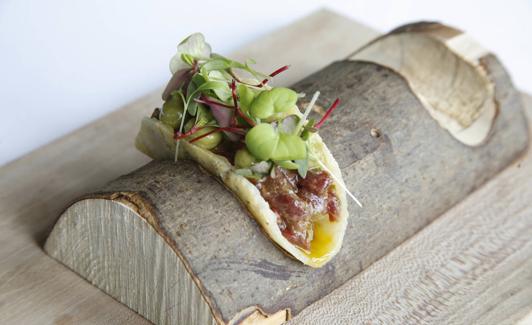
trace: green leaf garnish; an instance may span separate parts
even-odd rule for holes
[[[181,60],[187,64],[191,66],[194,64],[195,58],[191,55],[190,54],[182,53],[181,56]]]
[[[202,92],[209,90],[224,90],[227,85],[226,83],[218,81],[206,81],[197,87],[193,87],[190,92],[187,92],[187,102],[186,100],[187,111],[190,115],[195,116],[197,108],[197,104],[193,99]]]
[[[309,162],[308,155],[306,159],[296,160],[294,161],[297,166],[297,170],[299,175],[303,178],[305,178],[308,170],[309,164]]]
[[[291,108],[295,106],[298,98],[297,93],[290,89],[281,87],[261,92],[253,101],[250,108],[250,112],[253,117],[262,119],[266,119],[276,113],[281,113],[291,109]]]
[[[221,70],[225,70],[231,68],[231,65],[227,60],[214,58],[216,59],[211,59],[204,64],[203,63],[202,69],[206,72]]]
[[[248,150],[256,157],[260,160],[272,160],[277,161],[303,159],[307,156],[305,142],[297,135],[281,133],[276,130],[272,125],[265,123],[261,123],[252,128],[246,135],[245,139]]]
[[[174,74],[163,94],[164,104],[157,117],[161,124],[173,130],[176,143],[175,156],[177,160],[179,149],[179,143],[183,139],[209,150],[213,149],[223,141],[232,141],[226,148],[235,148],[235,167],[248,178],[261,177],[273,171],[272,166],[280,166],[286,169],[297,170],[303,178],[309,169],[309,147],[307,142],[337,105],[338,101],[328,110],[326,116],[318,124],[312,119],[308,119],[312,106],[317,99],[319,92],[315,94],[303,114],[296,105],[300,95],[288,88],[270,86],[270,81],[277,75],[288,69],[288,64],[279,68],[267,75],[253,69],[254,60],[247,60],[242,63],[211,52],[211,47],[205,40],[202,34],[197,33],[189,36],[178,45],[177,52],[170,61],[170,69]],[[246,147],[240,147],[243,135]]]
[[[239,168],[234,170],[235,173],[242,176],[246,177],[250,178],[249,177],[253,176],[253,172],[248,168]]]
[[[190,61],[193,61],[199,59],[208,59],[211,54],[211,48],[209,44],[205,42],[204,36],[200,33],[196,33],[191,35],[186,38],[179,44],[177,48],[177,52],[172,58],[170,62],[170,69],[172,74],[181,69],[187,68],[187,66],[191,65]]]
[[[237,151],[234,158],[235,166],[239,168],[248,168],[252,166],[253,164],[257,162],[256,158],[252,155],[250,153],[247,149],[244,148]]]
[[[260,180],[263,176],[264,175],[254,173],[251,169],[247,168],[243,168],[241,169],[235,169],[234,172],[239,175],[243,176],[249,179],[251,179]]]
[[[315,119],[309,119],[305,126],[304,127],[302,132],[301,133],[301,138],[306,141],[307,141],[312,133],[316,133],[318,131],[314,126],[316,122]]]
[[[208,78],[206,78],[210,81],[217,81],[224,82],[226,86],[214,89],[213,88],[214,95],[220,99],[220,100],[224,102],[230,99],[231,97],[231,90],[228,83],[229,83],[230,79],[228,80],[224,74],[223,72],[215,70],[216,71],[210,71],[208,74]]]
[[[165,124],[175,129],[177,128],[183,116],[184,106],[183,100],[176,91],[175,95],[174,92],[171,97],[163,104],[162,109],[159,115],[159,120]]]
[[[274,162],[277,163],[275,164],[285,169],[293,170],[298,169],[299,166],[295,162],[290,160],[285,160],[287,161],[278,161]]]
[[[249,109],[253,101],[256,96],[257,92],[251,88],[245,85],[241,84],[240,83],[237,87],[237,91],[240,101],[240,107],[243,113],[249,113]]]

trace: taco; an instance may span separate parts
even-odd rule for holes
[[[346,192],[339,166],[317,132],[340,101],[335,101],[319,121],[308,118],[319,92],[301,112],[296,103],[302,95],[288,88],[270,86],[270,79],[289,67],[283,67],[268,75],[258,72],[251,67],[251,62],[240,63],[213,53],[201,34],[193,34],[179,44],[177,53],[170,62],[172,77],[163,93],[164,104],[150,116],[143,119],[136,140],[136,147],[151,158],[160,160],[173,159],[192,159],[224,184],[241,202],[271,240],[292,257],[312,267],[322,267],[340,250],[348,219]]]

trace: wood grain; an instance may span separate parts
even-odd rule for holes
[[[0,175],[0,323],[13,324],[144,324],[148,322],[44,254],[40,246],[59,213],[72,199],[146,163],[147,159],[133,149],[133,140],[139,119],[159,103],[159,90],[67,136],[1,168]],[[297,23],[258,40],[237,53],[237,58],[252,57],[262,64],[261,69],[273,70],[278,62],[292,63],[291,72],[282,84],[289,84],[337,59],[344,57],[377,34],[373,31],[338,15],[322,11]],[[378,273],[402,256],[396,254],[395,258],[381,259],[379,268],[370,267],[351,281],[356,281],[355,285],[335,291],[324,300],[306,309],[292,322],[307,324],[326,323],[335,312],[347,313],[359,304],[371,306],[370,299],[383,300],[383,296],[369,292],[368,288],[387,288],[387,281],[395,280],[393,275],[376,282],[369,281],[364,275]],[[532,303],[528,289],[530,285],[526,264],[515,267],[516,272],[497,288],[508,286],[515,288],[504,292],[499,302],[490,305],[490,312],[484,313],[484,323],[497,323],[490,321],[490,313],[501,316],[516,311],[510,323],[531,309]],[[507,198],[519,197],[519,190],[531,197],[530,164],[526,176],[517,164],[487,184],[494,192],[505,191],[507,195],[495,195],[497,204],[511,206],[514,201]],[[428,226],[422,235],[435,225],[439,225],[434,233],[451,239],[455,228],[446,232],[446,224],[462,218],[465,207],[478,207],[479,212],[491,211],[493,202],[485,199],[484,195],[474,194],[458,207],[447,212],[442,220]],[[427,256],[417,253],[420,244],[414,237],[399,248],[411,261],[420,260],[417,270],[423,270],[422,259]],[[506,219],[514,217],[503,208],[497,218]],[[454,243],[449,239],[438,244],[442,250]],[[463,233],[476,232],[464,223]],[[507,186],[500,189],[498,183],[505,179]],[[344,318],[332,324],[345,324],[349,321]],[[480,282],[473,282],[468,289],[480,286]],[[279,49],[274,57],[267,55],[273,50]],[[527,101],[528,113],[532,108],[532,101]],[[519,309],[508,310],[508,306],[521,306]],[[525,210],[530,218],[530,202]],[[330,303],[331,309],[325,307],[332,298],[335,303]],[[348,290],[354,290],[354,294],[346,295]],[[406,264],[406,269],[411,267],[412,262]],[[482,188],[479,193],[487,194]],[[522,249],[520,255],[526,256]]]
[[[76,203],[67,210],[60,226],[54,228],[54,234],[46,244],[47,252],[60,260],[67,266],[78,265],[80,275],[115,298],[123,302],[156,324],[215,324],[214,319],[198,288],[190,278],[179,258],[166,242],[150,225],[145,219],[139,217],[136,212],[126,205],[117,201],[94,199]]]
[[[532,158],[529,147],[528,154],[480,189],[396,249],[330,295],[303,311],[291,324],[512,324],[532,311]],[[532,123],[532,97],[526,96],[528,119]]]
[[[41,246],[60,213],[73,199],[123,174],[145,164],[148,160],[134,148],[133,142],[138,128],[138,121],[160,103],[160,89],[127,106],[17,160],[0,168],[0,323],[15,324],[145,324],[145,320],[123,305],[115,301],[42,252]],[[289,26],[258,39],[232,55],[239,58],[252,57],[262,64],[259,68],[267,71],[276,69],[279,62],[292,64],[291,73],[281,79],[282,84],[289,84],[321,68],[332,61],[345,57],[378,33],[351,20],[327,11],[320,11]],[[323,42],[314,42],[317,36]]]

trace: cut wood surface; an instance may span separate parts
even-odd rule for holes
[[[39,247],[57,216],[70,200],[128,171],[144,164],[147,160],[134,150],[132,143],[140,117],[146,114],[159,103],[159,91],[115,113],[0,169],[0,212],[1,216],[0,257],[0,323],[46,324],[115,323],[139,324],[146,322],[133,312],[93,287],[71,272],[45,255]],[[292,74],[282,82],[289,84],[334,60],[344,57],[373,36],[374,32],[346,19],[327,12],[320,12],[280,32],[266,37],[239,53],[238,57],[253,57],[262,63],[262,69],[271,70],[278,61],[292,63]],[[481,190],[495,192],[494,200],[486,200],[483,195],[474,194],[458,207],[448,212],[444,218],[428,226],[419,235],[429,232],[432,227],[439,226],[433,234],[438,234],[441,241],[434,244],[435,248],[452,250],[452,254],[459,255],[464,246],[454,242],[468,239],[470,233],[475,233],[475,223],[464,222],[462,231],[468,234],[465,239],[451,236],[456,231],[451,222],[461,219],[464,205],[479,207],[478,212],[490,211],[494,202],[498,202],[498,218],[481,218],[473,213],[466,215],[469,219],[493,225],[486,234],[497,236],[499,229],[494,220],[515,218],[514,210],[501,208],[513,204],[516,198],[531,197],[530,164],[524,165],[527,169],[511,167]],[[460,280],[470,284],[467,289],[476,290],[489,299],[476,301],[480,304],[471,310],[462,307],[453,317],[474,317],[475,311],[484,311],[484,323],[492,323],[490,315],[507,316],[512,313],[515,320],[530,310],[531,300],[527,290],[530,286],[527,264],[511,259],[505,259],[498,264],[514,270],[511,276],[486,278],[482,281],[474,281],[467,277]],[[385,257],[323,300],[325,305],[315,304],[294,320],[313,324],[314,309],[322,315],[316,319],[328,323],[328,316],[338,313],[348,314],[354,305],[379,306],[373,299],[383,300],[377,289],[374,296],[366,287],[348,287],[350,283],[370,273],[378,265],[387,270],[386,262],[395,263],[400,255],[390,260]],[[427,255],[415,242],[417,235],[400,247],[401,253],[415,260],[420,260]],[[393,273],[388,278],[376,277],[376,281],[365,277],[362,283],[372,288],[387,288],[387,282],[400,283]],[[512,255],[530,260],[530,244],[525,244]],[[529,200],[523,206],[522,214],[524,222],[530,222],[531,208]],[[284,50],[276,52],[275,62],[265,54],[277,48]],[[503,294],[497,288],[523,288],[523,291],[508,291]],[[357,297],[347,296],[345,287],[358,291]],[[338,317],[337,324],[350,323],[347,318]],[[487,280],[501,281],[491,289]],[[426,266],[421,262],[416,267],[421,270]],[[402,304],[404,314],[411,309]],[[313,43],[316,36],[323,41]],[[431,236],[425,236],[424,246]],[[334,305],[325,304],[332,299]],[[520,183],[516,187],[511,180]],[[441,260],[441,265],[445,265],[446,260]],[[503,182],[507,177],[511,183]]]
[[[214,324],[214,319],[197,286],[190,278],[180,258],[167,243],[164,236],[159,235],[147,221],[137,215],[143,209],[138,201],[133,200],[137,205],[127,204],[126,196],[118,196],[115,201],[100,199],[86,200],[75,204],[66,211],[61,227],[54,228],[54,235],[46,242],[46,249],[53,256],[57,257],[66,265],[76,265],[80,275],[97,285],[106,292],[122,301],[148,319],[157,324]]]
[[[405,77],[416,95],[431,115],[458,140],[467,145],[481,145],[487,138],[499,109],[493,95],[495,88],[484,63],[489,52],[468,35],[457,29],[437,23],[421,22],[400,27],[387,34],[380,37],[355,52],[349,59],[374,62],[393,69]]]

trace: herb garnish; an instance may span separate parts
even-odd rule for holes
[[[241,63],[211,52],[211,47],[198,32],[188,37],[178,45],[177,52],[171,60],[170,69],[173,74],[163,94],[164,105],[158,114],[152,116],[173,129],[176,143],[176,160],[179,152],[179,143],[184,140],[208,150],[213,150],[225,141],[236,143],[233,147],[238,149],[233,153],[235,169],[239,174],[249,178],[256,179],[268,174],[276,164],[286,169],[294,169],[304,178],[309,168],[321,168],[320,163],[315,161],[309,139],[324,123],[338,106],[340,100],[335,101],[318,122],[308,117],[319,95],[317,91],[303,113],[296,106],[298,99],[303,96],[288,88],[270,86],[270,82],[274,77],[288,69],[288,65],[283,66],[268,74],[261,73],[250,66],[255,62],[250,60]]]

